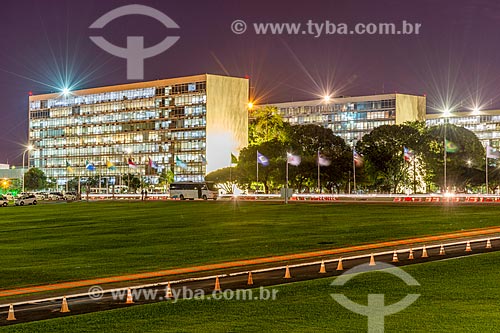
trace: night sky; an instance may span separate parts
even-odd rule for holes
[[[125,47],[126,36],[145,36],[146,46],[154,45],[168,36],[180,36],[180,40],[167,51],[145,61],[145,79],[149,80],[203,73],[224,74],[241,77],[248,75],[251,81],[251,95],[260,103],[310,99],[330,93],[336,96],[399,92],[428,95],[428,110],[443,108],[445,104],[459,108],[467,108],[477,104],[486,109],[500,106],[499,82],[500,64],[500,2],[491,0],[444,0],[394,1],[380,0],[271,1],[267,0],[237,1],[232,0],[190,1],[42,1],[17,0],[1,2],[0,21],[1,47],[0,58],[0,163],[21,164],[22,146],[27,143],[27,105],[29,92],[36,94],[56,91],[66,85],[77,89],[128,82],[126,75],[126,61],[106,53],[89,40],[90,35],[102,35],[112,43]],[[259,36],[252,31],[252,22],[299,22],[304,24],[310,19],[319,23],[326,21],[349,24],[391,22],[398,24],[403,20],[422,24],[420,35],[372,35],[354,36],[326,35],[316,38],[308,35],[282,36],[273,35]],[[179,25],[181,29],[168,29],[154,19],[135,15],[116,19],[99,32],[88,28],[96,19],[116,7],[136,3],[148,5],[165,13]],[[245,34],[235,35],[229,27],[235,19],[245,20],[249,27]]]

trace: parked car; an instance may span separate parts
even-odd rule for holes
[[[48,200],[64,200],[64,197],[62,193],[58,192],[50,192],[47,197]]]
[[[6,200],[10,201],[15,199],[15,197],[11,194],[6,194],[3,196],[7,199]]]
[[[39,201],[44,200],[46,199],[46,195],[44,193],[38,192],[40,193],[36,193],[34,194],[38,202]]]
[[[36,205],[37,203],[37,201],[35,195],[25,195],[27,196],[22,196],[17,199],[16,198],[15,205],[17,206],[32,205]]]
[[[8,206],[8,198],[4,196],[0,196],[0,206],[4,207]]]
[[[76,192],[66,192],[64,196],[64,199],[68,201],[70,201],[77,200],[77,196],[78,197]]]

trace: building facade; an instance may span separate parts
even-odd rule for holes
[[[247,79],[207,74],[192,76],[87,89],[70,92],[66,94],[57,93],[29,96],[29,142],[34,147],[29,156],[29,165],[43,170],[47,176],[56,178],[60,186],[75,177],[106,176],[112,182],[120,182],[120,176],[130,173],[150,177],[154,183],[162,169],[173,170],[175,180],[202,181],[206,173],[230,165],[231,156],[248,144],[248,122],[247,109],[249,85]]]
[[[426,122],[428,126],[434,126],[443,124],[446,121],[457,126],[463,127],[475,133],[479,140],[482,142],[483,146],[489,145],[495,148],[500,148],[500,110],[489,110],[485,111],[476,112],[472,111],[463,111],[451,112],[446,118],[441,114],[428,114]]]
[[[382,125],[388,125],[401,124],[407,121],[424,121],[426,113],[426,97],[402,94],[383,94],[379,95],[352,97],[346,97],[295,102],[278,103],[268,105],[277,107],[279,113],[283,119],[293,125],[298,124],[316,124],[332,130],[334,134],[340,136],[350,145],[375,128]]]

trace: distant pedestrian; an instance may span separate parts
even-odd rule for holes
[[[146,201],[148,197],[148,190],[146,189],[144,195]]]
[[[144,194],[145,194],[144,190],[141,190],[141,199],[143,202],[144,198]]]

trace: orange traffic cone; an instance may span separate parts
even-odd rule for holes
[[[392,262],[395,263],[399,262],[398,257],[397,251],[395,250],[394,250]]]
[[[62,300],[62,305],[60,311],[62,313],[66,313],[70,312],[67,301],[65,295]]]
[[[9,321],[13,321],[16,320],[14,312],[14,309],[12,304],[10,304],[8,314],[7,320]]]
[[[287,264],[284,278],[286,279],[290,279],[291,278],[290,269],[289,271],[289,267]]]
[[[472,252],[472,249],[469,241],[467,241],[466,246],[465,252]]]
[[[343,269],[343,267],[342,258],[339,258],[338,263],[336,270],[338,271],[342,271]]]
[[[424,244],[422,251],[422,256],[420,257],[424,258],[428,258],[428,254],[426,248],[426,247]]]
[[[130,287],[129,289],[128,287],[127,292],[126,304],[132,304],[134,303],[133,298],[131,291]]]
[[[445,248],[444,250],[444,246],[445,245],[441,244],[440,251],[439,250],[439,255],[446,255]]]
[[[414,258],[414,256],[412,248],[410,248],[409,253],[408,261],[409,260],[413,260]]]
[[[486,248],[487,249],[491,249],[492,247],[492,245],[490,239],[487,239]]]
[[[249,271],[248,276],[247,285],[253,285],[253,280],[252,273],[253,272]]]
[[[214,291],[221,291],[220,282],[219,283],[219,278],[220,277],[216,276],[215,286],[214,287]]]
[[[374,256],[375,255],[371,254],[370,259],[369,266],[374,266],[376,265],[375,261]]]
[[[326,273],[326,269],[324,261],[322,260],[319,273],[324,274],[322,273]]]
[[[173,298],[173,295],[170,282],[168,282],[166,290],[166,294],[165,297],[166,299],[170,299]]]

